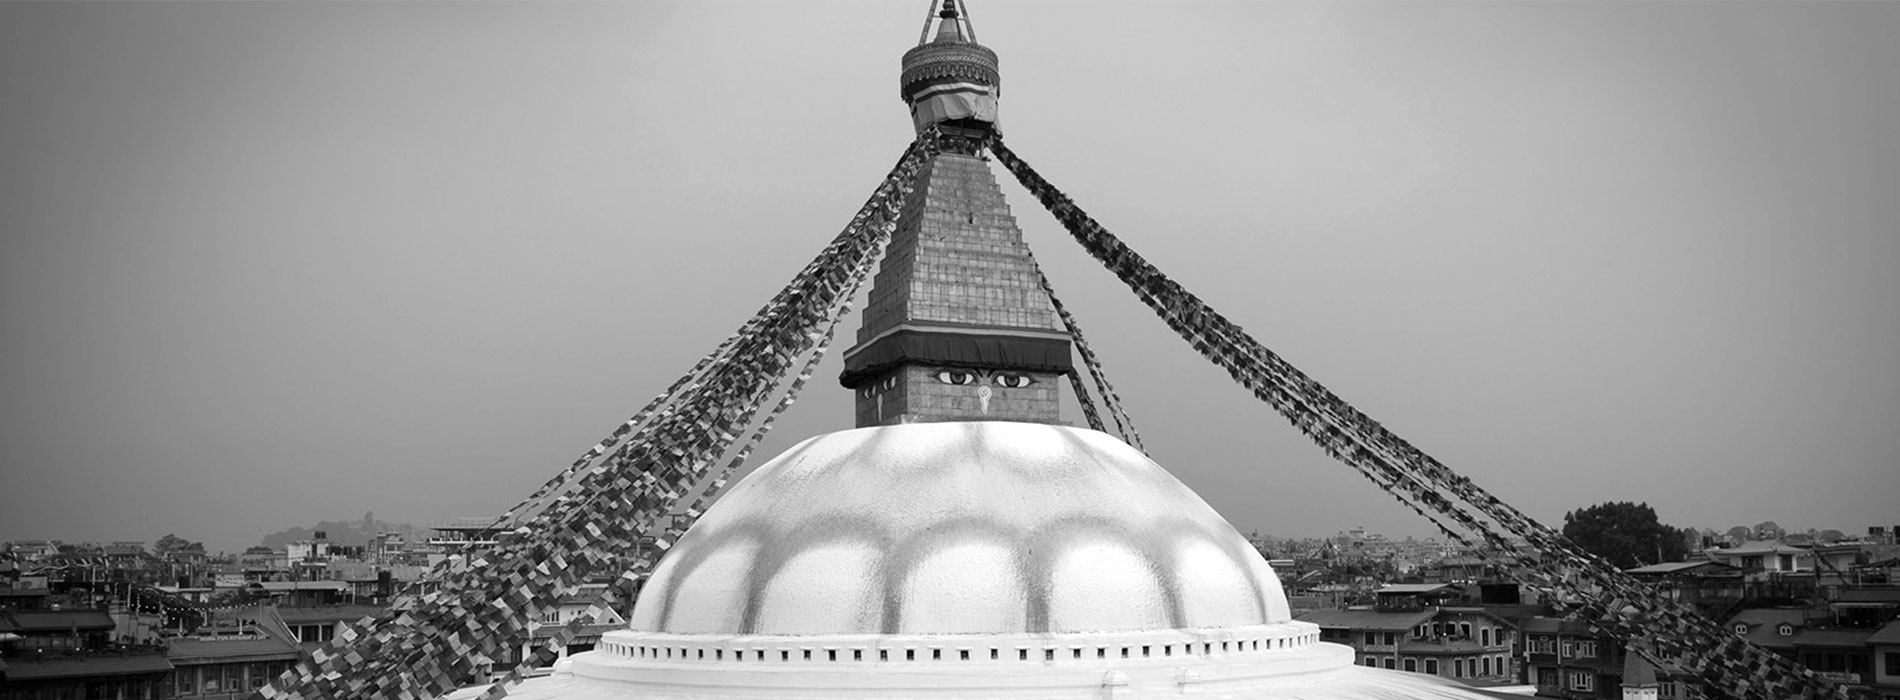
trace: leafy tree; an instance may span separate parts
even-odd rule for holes
[[[1562,534],[1580,547],[1605,558],[1620,569],[1669,561],[1680,561],[1686,554],[1685,538],[1681,530],[1661,523],[1653,509],[1645,503],[1609,502],[1566,513]]]
[[[1831,544],[1846,539],[1846,535],[1841,531],[1834,529],[1823,529],[1818,534],[1817,539],[1824,544]]]
[[[1736,526],[1726,531],[1726,537],[1732,544],[1737,543],[1745,542],[1751,539],[1753,533],[1752,529],[1746,526]]]
[[[174,534],[167,534],[155,542],[152,549],[154,555],[162,558],[173,552],[190,549],[203,549],[203,544],[189,541]]]

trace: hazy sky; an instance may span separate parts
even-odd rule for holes
[[[926,2],[869,4],[0,3],[0,538],[153,539],[170,531],[234,551],[279,528],[363,514],[418,522],[499,512],[567,463],[729,333],[842,227],[911,137],[896,85],[899,55],[916,41]],[[1013,148],[1125,240],[1259,338],[1398,433],[1549,525],[1571,509],[1607,500],[1648,500],[1669,523],[1720,528],[1763,521],[1853,531],[1900,521],[1900,57],[1900,3],[1442,4],[1028,3],[979,0],[972,9],[979,39],[1002,55],[1004,125]],[[1429,529],[1205,364],[1083,254],[997,166],[1025,233],[1102,356],[1155,456],[1244,531],[1320,536],[1357,525],[1405,535]],[[847,391],[817,381],[761,454],[851,423]]]

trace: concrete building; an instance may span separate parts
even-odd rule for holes
[[[1295,618],[1321,627],[1320,639],[1353,647],[1356,663],[1366,666],[1439,676],[1475,685],[1505,685],[1517,679],[1512,648],[1517,631],[1508,621],[1480,608],[1448,607],[1413,608],[1409,609],[1356,609],[1305,612]]]
[[[0,697],[9,700],[69,699],[74,700],[147,700],[158,697],[171,667],[160,647],[112,645],[111,638],[115,623],[104,610],[15,610],[0,612]]]

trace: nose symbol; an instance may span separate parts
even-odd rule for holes
[[[982,412],[987,414],[989,408],[989,404],[992,392],[990,387],[986,386],[982,386],[977,389],[977,394]]]

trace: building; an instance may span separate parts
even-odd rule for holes
[[[1810,550],[1785,544],[1778,540],[1752,540],[1731,548],[1706,550],[1705,554],[1712,560],[1747,572],[1790,573],[1801,571],[1812,571],[1815,567],[1815,560]]]
[[[1699,685],[1688,674],[1672,669],[1658,669],[1629,651],[1611,636],[1591,631],[1589,622],[1540,616],[1527,619],[1522,629],[1527,680],[1534,686],[1536,696],[1572,700],[1613,700],[1621,698],[1656,698],[1660,700],[1699,700],[1702,696]],[[1639,670],[1633,679],[1626,676],[1632,666]]]
[[[1736,634],[1759,646],[1791,659],[1797,659],[1794,639],[1807,625],[1806,613],[1799,609],[1778,608],[1774,609],[1749,609],[1738,612],[1728,620],[1727,625]]]
[[[323,605],[319,606],[280,606],[275,608],[275,613],[283,626],[289,631],[290,639],[305,650],[313,649],[333,639],[350,625],[383,612],[385,608],[363,605]]]
[[[1875,663],[1871,687],[1882,700],[1900,700],[1900,619],[1887,624],[1866,639]]]
[[[997,117],[998,64],[952,1],[935,16],[935,37],[905,53],[900,88],[920,133],[940,133],[939,151],[922,161],[869,296],[856,345],[844,352],[843,385],[854,392],[857,429],[811,437],[749,474],[709,508],[656,565],[624,628],[605,633],[594,651],[575,654],[509,694],[530,700],[556,698],[584,685],[590,698],[776,698],[788,695],[835,698],[1249,698],[1463,700],[1492,697],[1454,680],[1356,665],[1352,648],[1320,640],[1320,626],[1292,618],[1277,576],[1257,550],[1198,496],[1135,448],[1103,432],[1063,426],[1059,414],[1062,379],[1071,367],[1071,337],[1055,313],[981,148]]]
[[[1827,678],[1850,688],[1865,690],[1871,689],[1874,682],[1874,651],[1868,640],[1876,633],[1874,629],[1832,628],[1809,628],[1799,630],[1793,640],[1797,661]]]
[[[497,520],[491,517],[464,517],[430,526],[434,533],[427,542],[431,545],[450,555],[461,554],[472,548],[492,546],[498,542],[503,532]]]
[[[74,700],[146,700],[158,697],[172,668],[160,647],[115,645],[110,640],[115,623],[106,612],[98,610],[13,610],[0,613],[0,699],[9,700],[69,699]]]
[[[1626,573],[1655,587],[1666,597],[1697,609],[1706,614],[1722,612],[1746,598],[1745,569],[1714,561],[1688,561],[1663,563],[1627,569]]]
[[[1481,608],[1432,607],[1411,609],[1360,609],[1309,611],[1295,618],[1318,625],[1321,639],[1353,648],[1358,665],[1440,676],[1475,685],[1502,685],[1516,681],[1512,647],[1517,631],[1508,621]]]
[[[299,648],[277,635],[260,631],[252,634],[196,638],[171,639],[165,653],[173,668],[166,690],[170,697],[200,700],[243,700],[295,664],[300,655]]]

